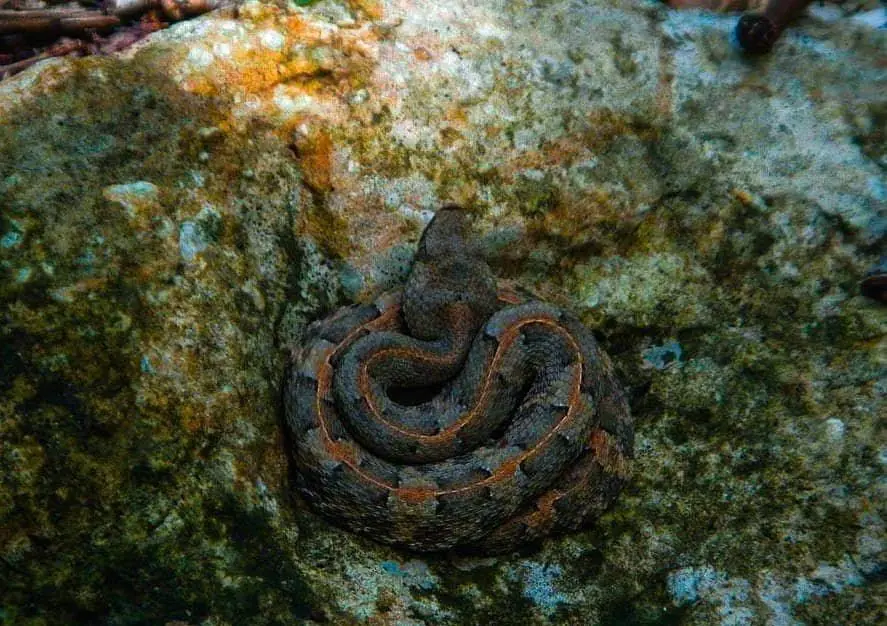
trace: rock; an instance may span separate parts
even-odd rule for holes
[[[841,20],[801,19],[766,59],[746,59],[728,40],[736,18],[612,0],[532,3],[322,1],[303,7],[247,2],[237,16],[209,15],[158,32],[120,56],[52,59],[0,83],[0,567],[0,616],[13,623],[602,623],[876,623],[884,595],[884,448],[878,438],[887,387],[884,366],[887,308],[859,295],[859,280],[876,260],[886,234],[887,32]],[[286,363],[306,324],[346,301],[365,299],[399,282],[429,212],[451,201],[471,206],[498,274],[573,309],[595,328],[627,388],[638,424],[633,483],[597,526],[506,559],[406,555],[348,535],[313,516],[292,494],[279,394]]]

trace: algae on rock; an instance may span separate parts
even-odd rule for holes
[[[875,623],[884,610],[884,412],[887,309],[858,295],[857,282],[885,242],[887,186],[879,140],[887,134],[887,33],[844,22],[803,21],[764,59],[748,60],[728,44],[732,19],[615,0],[414,4],[405,0],[348,3],[328,0],[303,8],[248,1],[237,16],[209,15],[158,33],[126,56],[57,60],[0,83],[0,575],[0,620],[4,623],[159,623],[640,624]],[[472,205],[498,273],[574,309],[596,330],[628,389],[638,426],[634,481],[597,526],[508,558],[414,557],[352,537],[315,518],[292,496],[279,399],[285,364],[308,320],[397,282],[429,212],[450,201]]]

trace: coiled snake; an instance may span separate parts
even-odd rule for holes
[[[443,550],[456,547],[498,552],[561,530],[574,529],[597,516],[611,503],[627,478],[627,460],[632,454],[633,428],[629,411],[608,359],[589,332],[575,317],[552,305],[497,292],[495,277],[469,238],[467,215],[456,207],[440,209],[423,234],[403,293],[385,296],[373,304],[348,307],[310,326],[303,347],[295,357],[286,385],[285,404],[300,492],[319,512],[348,529],[380,541],[418,550]]]

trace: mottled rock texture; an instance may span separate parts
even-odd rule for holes
[[[747,60],[729,41],[736,17],[672,11],[653,1],[431,2],[321,0],[308,7],[256,3],[175,25],[120,56],[51,60],[0,85],[0,623],[379,624],[875,624],[885,609],[885,401],[887,390],[887,308],[859,296],[858,282],[883,251],[887,221],[887,33],[845,20],[799,19],[768,56]],[[610,353],[630,398],[637,428],[633,482],[597,526],[513,556],[491,559],[417,556],[385,548],[326,525],[292,495],[281,408],[284,365],[311,319],[401,283],[429,212],[450,201],[474,207],[494,271],[577,313]]]

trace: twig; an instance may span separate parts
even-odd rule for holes
[[[163,20],[176,21],[211,11],[233,2],[233,0],[105,0],[100,11],[70,7],[41,10],[5,10],[1,8],[16,0],[0,0],[0,51],[0,80],[17,73],[44,59],[72,54],[107,54],[121,50],[165,25]],[[36,43],[66,35],[79,38],[71,39],[62,38],[43,50],[31,48],[28,43],[32,38]],[[99,34],[110,30],[114,31],[107,35]],[[23,53],[33,55],[21,59]],[[10,48],[13,54],[5,53]]]
[[[121,17],[144,13],[152,9],[159,9],[168,18],[172,20],[178,20],[205,13],[220,7],[224,4],[224,0],[106,0],[104,4],[105,11],[112,15],[116,15]]]
[[[0,65],[0,80],[18,73],[24,70],[40,61],[54,57],[65,56],[77,52],[85,53],[88,49],[87,44],[81,40],[69,38],[61,38],[54,44],[41,53],[6,65]]]
[[[40,61],[51,57],[51,55],[44,53],[19,61],[5,65],[0,65],[0,80],[18,73]]]
[[[99,11],[71,10],[28,10],[20,11],[0,10],[0,34],[79,34],[91,30],[107,29],[121,24],[120,18],[112,15],[106,15]]]
[[[99,30],[119,26],[122,20],[156,9],[160,10],[169,20],[179,20],[192,16],[202,14],[222,6],[225,0],[106,0],[103,11],[65,8],[41,10],[0,10],[0,34],[80,34],[90,30]],[[9,0],[0,0],[1,4]]]

